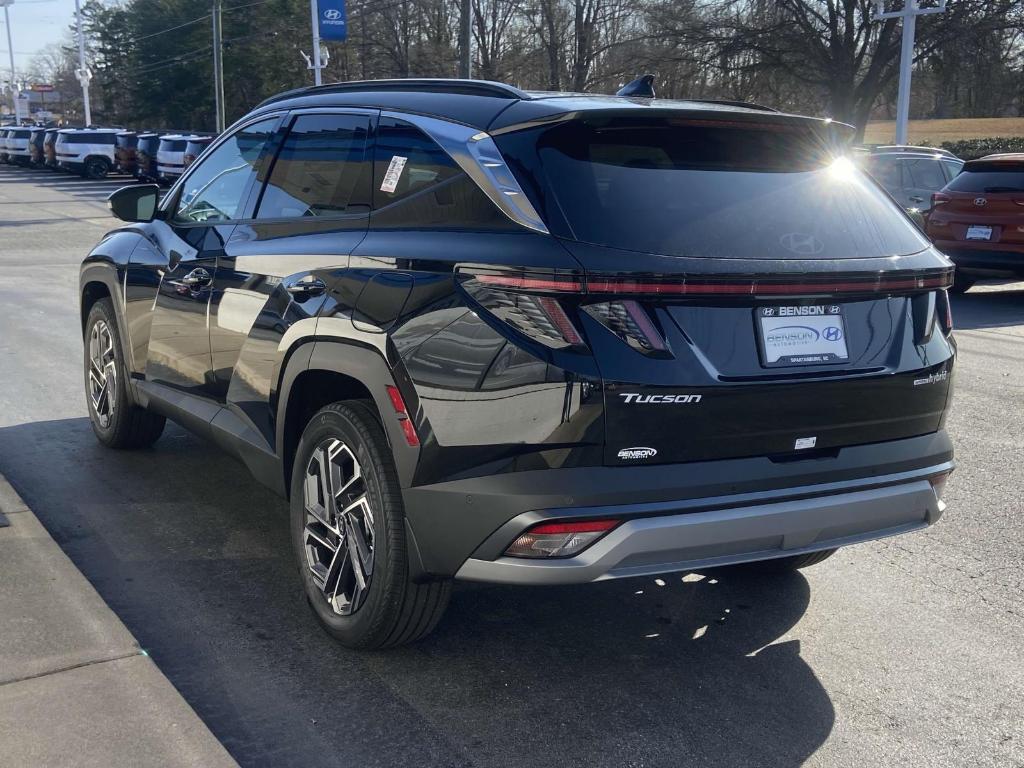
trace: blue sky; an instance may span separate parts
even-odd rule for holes
[[[35,54],[41,49],[62,41],[67,30],[74,20],[75,0],[14,0],[14,4],[8,8],[10,17],[16,68],[20,71],[26,68]],[[2,11],[0,11],[0,69],[2,79],[9,77],[9,62],[6,31]]]

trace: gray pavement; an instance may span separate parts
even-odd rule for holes
[[[948,487],[949,510],[939,525],[920,533],[847,549],[817,567],[775,580],[727,571],[546,589],[457,585],[448,614],[433,635],[414,647],[378,654],[346,652],[322,634],[309,614],[290,555],[285,504],[251,481],[244,468],[208,444],[172,426],[151,451],[111,452],[96,445],[85,416],[76,292],[77,263],[112,223],[99,200],[115,183],[86,183],[0,168],[0,467],[56,540],[235,759],[243,765],[434,766],[1024,766],[1024,620],[1022,616],[1024,417],[1024,284],[985,284],[953,302],[961,354],[950,424],[961,465]]]
[[[0,509],[9,524],[0,529],[0,700],[0,766],[172,766],[179,767],[234,766],[234,761],[55,542],[0,474]]]

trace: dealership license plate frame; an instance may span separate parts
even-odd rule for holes
[[[965,240],[971,241],[990,242],[994,232],[993,227],[988,225],[968,225],[965,235]],[[977,236],[982,234],[983,232],[985,236]]]
[[[767,368],[798,367],[841,364],[849,362],[849,350],[847,345],[846,326],[842,304],[821,304],[817,305],[763,305],[755,309],[755,333],[762,366]],[[780,344],[768,336],[769,332],[787,325],[810,328],[818,334],[818,338],[793,349],[793,354],[779,354]],[[834,339],[821,339],[827,328],[839,328],[839,337]],[[820,309],[820,314],[810,314]]]

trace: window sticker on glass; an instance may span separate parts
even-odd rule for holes
[[[407,157],[399,156],[396,155],[392,157],[384,176],[380,190],[387,193],[393,193],[397,190],[398,183],[407,161]]]

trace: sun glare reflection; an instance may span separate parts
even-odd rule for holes
[[[846,182],[853,180],[856,174],[856,165],[847,157],[841,156],[834,159],[828,167],[829,176],[834,180]]]

